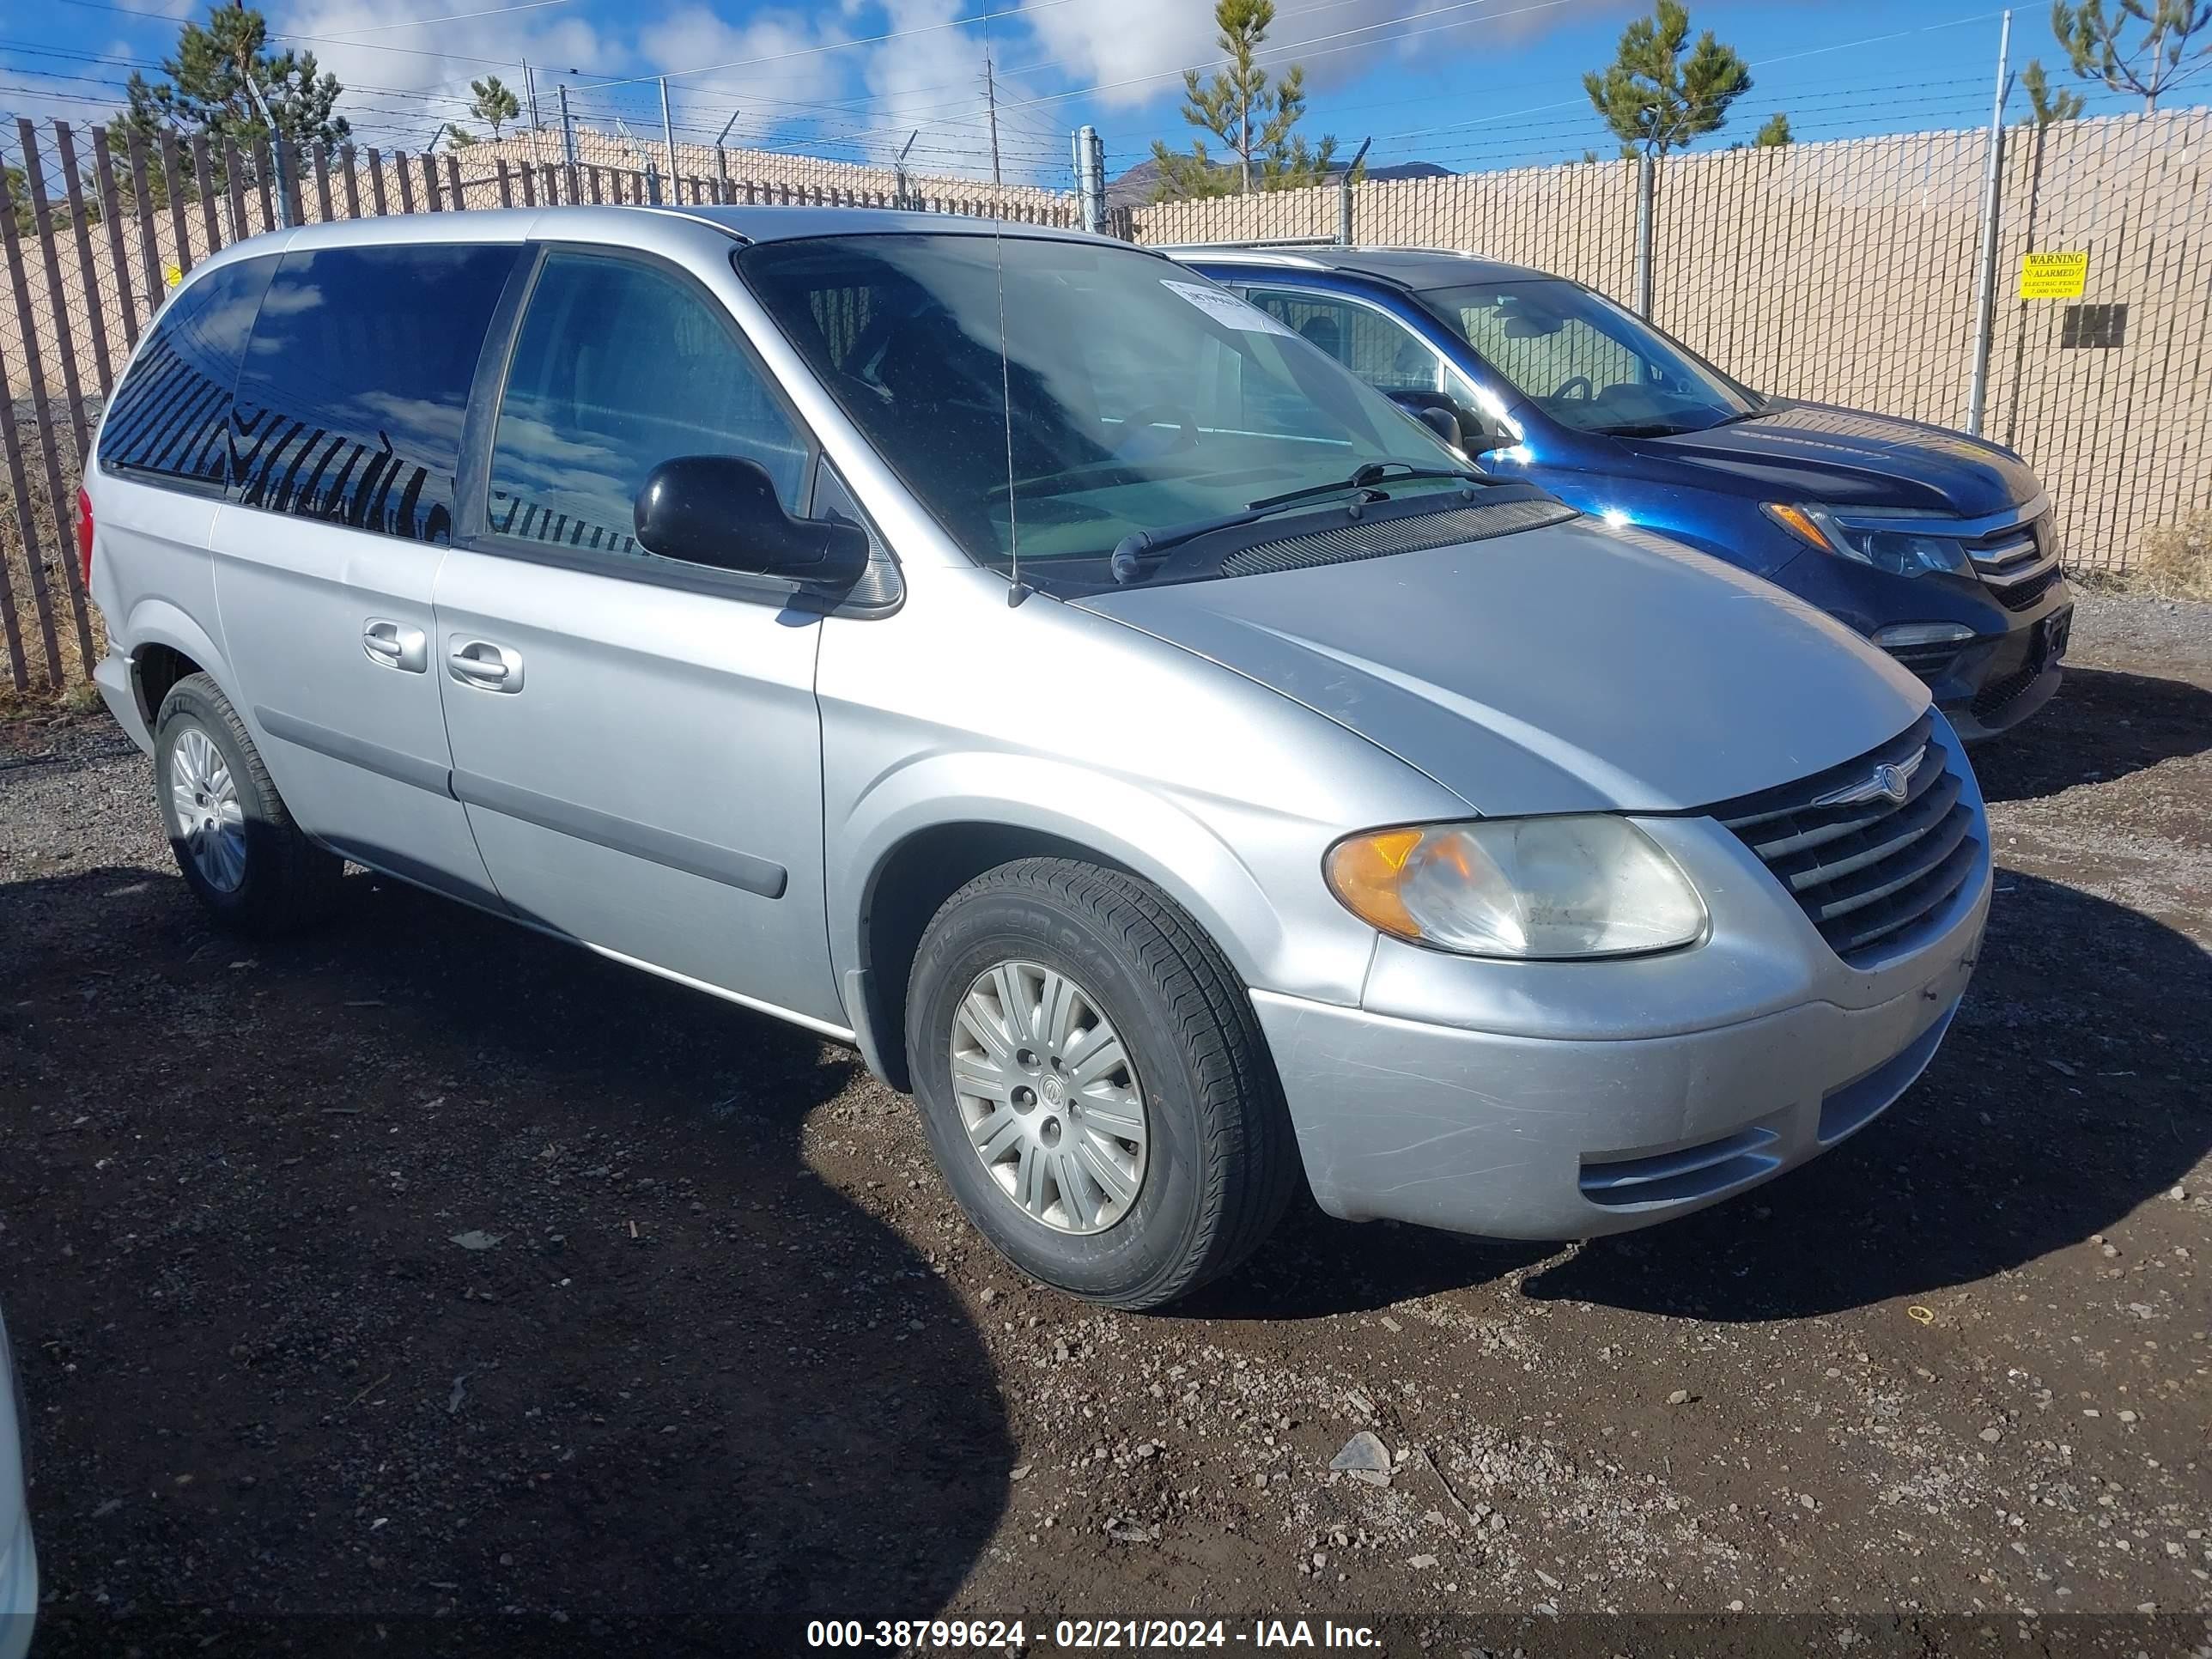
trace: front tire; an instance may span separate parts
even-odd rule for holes
[[[203,672],[181,678],[167,693],[156,716],[155,753],[157,799],[173,854],[186,884],[219,923],[240,933],[266,936],[302,927],[327,916],[337,899],[343,861],[311,842],[294,822],[235,710],[211,678]]]
[[[1030,859],[979,876],[946,901],[926,930],[909,978],[908,1059],[934,1155],[963,1210],[994,1246],[1027,1274],[1091,1301],[1129,1310],[1160,1306],[1230,1271],[1256,1249],[1285,1211],[1298,1174],[1295,1143],[1278,1082],[1243,987],[1218,949],[1157,887],[1127,873],[1063,860]]]

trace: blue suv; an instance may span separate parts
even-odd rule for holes
[[[1584,512],[1650,528],[1768,578],[1845,622],[1923,679],[1962,736],[1986,738],[2027,719],[2057,690],[2073,611],[2048,500],[2033,472],[2011,451],[1954,431],[1888,416],[1762,395],[1743,386],[1632,313],[1580,283],[1452,252],[1334,246],[1273,249],[1207,246],[1164,250],[1246,299],[1407,407],[1449,414],[1487,471],[1526,478]]]

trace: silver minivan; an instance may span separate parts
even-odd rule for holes
[[[248,240],[195,269],[143,342],[102,422],[79,541],[111,644],[96,678],[116,719],[155,757],[157,797],[185,880],[222,921],[283,930],[327,914],[350,860],[855,1046],[875,1076],[914,1094],[949,1188],[990,1242],[1034,1276],[1103,1304],[1154,1306],[1224,1272],[1260,1243],[1302,1182],[1326,1212],[1528,1238],[1583,1238],[1684,1214],[1816,1156],[1891,1104],[1926,1065],[1960,1005],[1991,890],[1983,803],[1956,738],[1916,678],[1778,587],[1650,534],[1587,519],[1526,483],[1504,483],[1270,317],[1158,254],[1080,234],[867,210],[572,208],[321,224]]]

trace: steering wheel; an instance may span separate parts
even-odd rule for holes
[[[1571,395],[1580,400],[1587,401],[1594,398],[1594,386],[1589,376],[1578,374],[1562,381],[1551,395],[1556,398],[1564,398]],[[1577,387],[1581,388],[1577,393],[1570,389]]]
[[[1144,457],[1172,454],[1194,447],[1198,441],[1198,430],[1194,418],[1177,404],[1162,402],[1143,406],[1127,416],[1122,424],[1126,435],[1111,453],[1117,458],[1127,457],[1152,434],[1156,425],[1172,420],[1177,429],[1174,440],[1164,447],[1139,452]]]

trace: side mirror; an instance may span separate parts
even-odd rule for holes
[[[1455,414],[1449,409],[1430,406],[1413,410],[1419,418],[1448,444],[1457,449],[1464,449],[1461,424]]]
[[[849,586],[866,572],[871,553],[866,532],[842,520],[793,519],[783,507],[770,475],[757,462],[726,454],[674,457],[655,467],[635,500],[634,514],[636,538],[647,551],[660,556],[704,566],[781,577],[838,587]]]
[[[1401,388],[1387,392],[1391,400],[1433,430],[1441,439],[1455,448],[1465,448],[1462,420],[1453,400],[1445,393],[1431,390]]]

